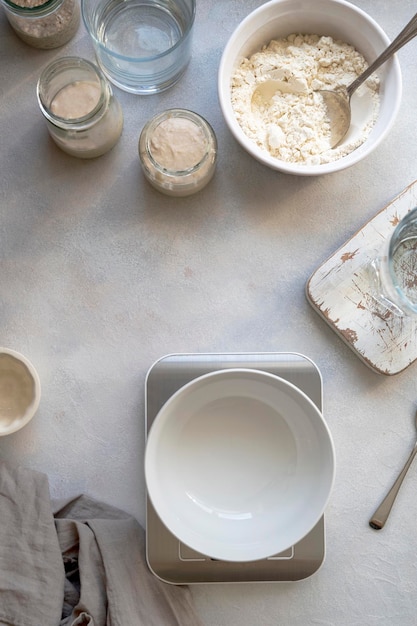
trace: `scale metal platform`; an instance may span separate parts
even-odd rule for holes
[[[262,560],[247,562],[230,562],[212,559],[193,550],[181,542],[164,526],[148,497],[146,520],[146,555],[149,568],[159,578],[165,582],[178,585],[200,583],[275,582],[296,581],[304,579],[316,572],[324,561],[325,551],[325,537],[324,516],[303,540],[284,552]],[[276,375],[292,383],[300,389],[322,410],[322,379],[319,371],[313,362],[303,355],[292,353],[231,353],[225,354],[175,354],[166,356],[157,361],[148,372],[145,385],[146,403],[146,414],[145,425],[147,434],[154,419],[165,402],[181,387],[195,378],[214,371],[235,368],[259,369]]]

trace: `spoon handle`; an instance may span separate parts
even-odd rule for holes
[[[387,60],[396,52],[417,35],[417,13],[414,16],[391,43],[371,65],[355,80],[347,87],[348,96],[350,97],[357,88]]]
[[[382,529],[387,520],[391,510],[404,478],[413,460],[417,453],[417,443],[416,443],[407,461],[390,490],[370,520],[369,525],[376,530]]]

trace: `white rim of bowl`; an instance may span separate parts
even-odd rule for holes
[[[25,365],[33,379],[34,383],[34,397],[32,402],[25,415],[21,420],[17,420],[15,425],[12,423],[8,429],[2,432],[0,430],[0,437],[8,435],[18,431],[28,424],[28,423],[35,415],[39,407],[41,396],[41,384],[39,376],[31,361],[21,353],[12,349],[0,347],[0,354],[6,354],[11,356]]]

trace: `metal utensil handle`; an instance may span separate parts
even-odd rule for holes
[[[402,47],[417,35],[417,13],[414,16],[392,42],[370,66],[356,79],[347,87],[348,96],[351,97],[354,91],[389,58]]]
[[[416,443],[407,461],[390,490],[370,520],[369,525],[376,530],[382,529],[387,520],[391,510],[404,478],[413,460],[417,453],[417,443]]]

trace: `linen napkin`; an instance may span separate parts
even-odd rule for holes
[[[189,589],[164,583],[151,574],[146,564],[144,531],[132,516],[116,508],[82,495],[62,506],[54,514],[49,492],[47,477],[43,474],[22,468],[12,468],[0,462],[0,626],[202,626],[197,616]]]

